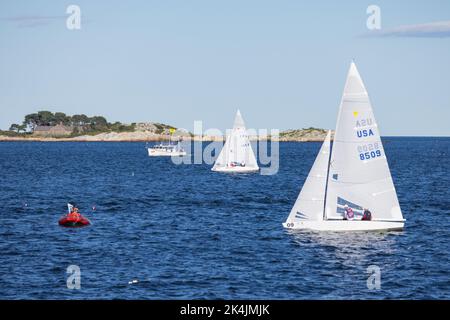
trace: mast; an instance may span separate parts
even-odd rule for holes
[[[331,162],[331,159],[332,147],[330,142],[330,150],[328,160],[327,171],[325,189],[324,199],[323,216],[323,220],[327,220],[326,213],[326,204],[327,194],[328,184],[329,174]],[[331,136],[331,130],[329,130],[328,134]]]

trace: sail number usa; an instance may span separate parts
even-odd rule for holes
[[[374,122],[372,118],[367,118],[365,119],[360,119],[356,121],[355,125],[357,129],[356,134],[358,138],[364,138],[368,137],[373,136],[375,135],[374,130],[371,129],[373,128],[368,128],[374,125]],[[355,115],[357,115],[357,112],[354,112]]]
[[[357,147],[360,160],[368,160],[382,156],[381,148],[379,143],[368,143],[370,144],[360,145]]]

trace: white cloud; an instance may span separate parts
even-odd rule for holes
[[[3,18],[0,20],[7,21],[13,23],[18,27],[32,28],[35,27],[44,26],[50,24],[52,21],[65,19],[67,17],[63,16],[50,16],[28,15],[17,15],[19,16],[15,16]]]
[[[13,16],[1,18],[0,17],[0,21],[5,21],[13,24],[17,27],[22,28],[32,28],[46,26],[56,21],[62,21],[67,19],[68,15],[53,16],[47,15],[49,16],[41,15],[18,15],[17,16]],[[83,18],[83,24],[90,23],[90,20]]]
[[[436,22],[420,24],[399,26],[397,27],[384,29],[371,31],[362,35],[365,37],[416,37],[439,38],[450,37],[450,21],[439,21],[441,22]]]

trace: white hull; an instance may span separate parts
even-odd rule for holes
[[[402,230],[404,226],[404,221],[369,221],[353,220],[349,221],[345,220],[337,220],[315,221],[308,221],[297,221],[293,223],[283,223],[283,226],[288,229],[297,230],[304,230],[327,231],[379,231]]]
[[[237,166],[235,167],[214,167],[210,170],[217,172],[234,173],[248,173],[255,172],[259,171],[259,167],[241,167]]]
[[[150,148],[148,148],[148,155],[151,156],[185,156],[187,153],[184,151],[173,151],[173,152],[161,150],[157,150]]]

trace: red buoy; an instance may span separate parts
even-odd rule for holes
[[[77,215],[69,214],[64,216],[59,220],[58,224],[64,227],[81,227],[85,226],[90,225],[90,221],[86,218],[79,214]]]

